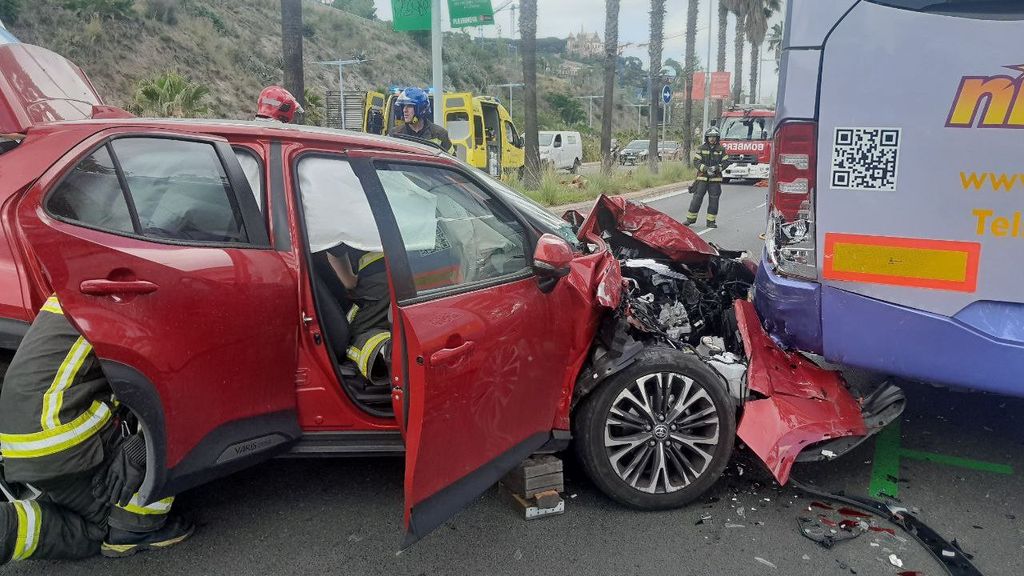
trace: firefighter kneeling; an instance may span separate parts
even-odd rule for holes
[[[181,517],[169,515],[173,498],[147,503],[140,502],[137,492],[145,478],[146,442],[141,432],[134,432],[120,411],[90,343],[70,324],[56,296],[49,297],[22,341],[6,374],[0,394],[0,453],[3,457],[2,473],[6,482],[30,485],[41,493],[37,499],[0,503],[0,565],[12,560],[85,558],[99,552],[108,557],[129,556],[139,551],[165,548],[183,541],[192,534],[193,525]]]
[[[698,166],[698,175],[691,189],[693,196],[690,203],[685,224],[692,225],[696,222],[705,194],[709,194],[709,201],[707,211],[707,228],[717,228],[716,222],[722,188],[722,174],[729,164],[727,152],[720,142],[720,133],[716,127],[711,127],[705,133],[705,141],[694,153],[694,160]]]

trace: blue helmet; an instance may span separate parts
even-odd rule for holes
[[[397,98],[394,105],[396,118],[401,119],[403,114],[403,110],[405,106],[415,106],[415,117],[421,119],[429,118],[431,111],[430,101],[426,92],[419,88],[411,87],[405,89]]]

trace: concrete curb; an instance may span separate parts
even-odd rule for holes
[[[616,195],[624,197],[631,200],[645,200],[657,197],[670,197],[676,195],[685,193],[693,181],[684,181]],[[547,209],[559,216],[569,210],[576,210],[584,215],[588,214],[597,199],[582,202],[548,207]]]

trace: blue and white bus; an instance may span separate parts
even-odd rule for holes
[[[755,304],[763,323],[776,340],[791,348],[820,354],[830,361],[912,379],[1024,396],[1024,20],[1024,1],[1012,0],[789,0],[781,63],[765,255],[756,281]]]

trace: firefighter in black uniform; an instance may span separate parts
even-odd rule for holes
[[[136,492],[145,478],[146,444],[141,432],[132,433],[127,419],[123,417],[89,342],[68,321],[56,296],[49,297],[21,342],[0,388],[0,453],[3,457],[2,473],[6,482],[30,485],[41,493],[37,499],[0,502],[0,564],[27,559],[78,559],[99,553],[111,557],[127,556],[143,550],[164,548],[185,540],[193,531],[192,524],[181,517],[169,515],[173,497],[155,502],[140,502]]]
[[[435,142],[446,152],[451,153],[453,146],[448,133],[446,129],[432,122],[430,118],[431,107],[428,95],[421,89],[413,87],[404,90],[396,100],[395,107],[404,124],[393,128],[389,135],[404,135]]]
[[[364,252],[342,244],[327,251],[328,260],[353,302],[346,315],[352,337],[345,354],[356,366],[365,379],[372,384],[381,385],[388,384],[391,341],[391,324],[389,320],[390,299],[384,254],[380,252]]]
[[[705,133],[705,141],[694,153],[694,160],[698,168],[698,174],[691,190],[693,195],[690,203],[686,221],[686,225],[695,224],[706,192],[709,196],[709,200],[706,218],[707,228],[717,228],[716,223],[720,197],[722,192],[722,174],[729,164],[727,152],[720,142],[720,131],[715,127],[711,127]]]

